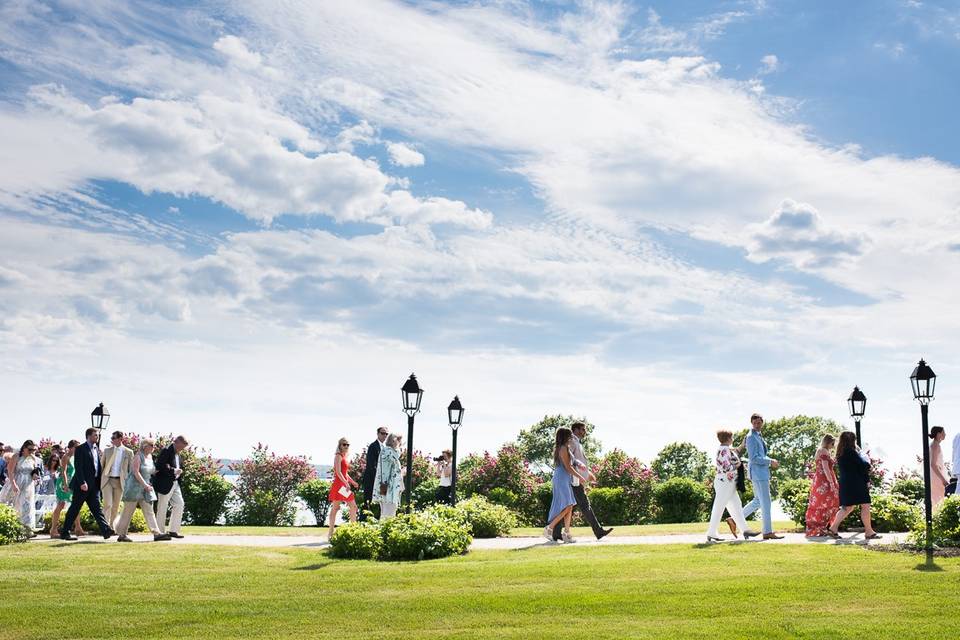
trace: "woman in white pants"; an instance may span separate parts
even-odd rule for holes
[[[716,457],[716,475],[714,481],[715,495],[707,537],[707,542],[718,542],[722,540],[718,534],[718,526],[725,507],[746,539],[759,534],[747,529],[740,498],[736,488],[737,470],[742,463],[732,445],[733,435],[731,431],[725,429],[717,430],[717,435],[720,445]]]
[[[394,434],[390,434],[381,450],[380,460],[376,479],[374,500],[381,504],[381,520],[395,516],[404,489],[403,484],[399,450],[402,442],[401,436]]]

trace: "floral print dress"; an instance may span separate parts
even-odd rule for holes
[[[835,477],[829,477],[823,468],[823,461],[827,462],[832,476],[835,461],[828,452],[822,452],[815,458],[808,508],[806,512],[806,536],[810,537],[823,535],[831,523],[839,508],[839,492]]]

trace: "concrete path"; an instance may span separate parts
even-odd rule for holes
[[[325,536],[266,536],[244,535],[191,535],[184,538],[157,544],[172,545],[210,545],[225,546],[325,548],[328,544]],[[764,541],[756,537],[748,541],[732,539],[728,534],[723,542],[714,544],[815,544],[832,545],[867,544],[871,543],[888,544],[906,542],[907,533],[885,533],[880,540],[865,541],[862,533],[845,533],[840,541],[827,538],[806,539],[801,533],[785,533],[784,539]],[[678,534],[674,535],[644,536],[609,536],[601,541],[585,537],[578,538],[576,546],[661,545],[666,544],[693,545],[706,545],[706,534]],[[531,537],[510,537],[490,539],[475,539],[470,550],[513,550],[537,547],[561,547],[567,545],[547,541],[543,538]],[[116,544],[116,538],[107,541],[98,536],[85,536],[77,542],[65,542],[41,536],[30,541],[35,544]],[[153,542],[152,536],[143,534],[129,534],[136,543]]]

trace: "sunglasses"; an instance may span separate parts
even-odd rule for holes
[[[350,446],[349,443],[343,443],[339,446],[344,447],[348,447]]]

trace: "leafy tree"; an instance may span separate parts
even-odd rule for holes
[[[698,482],[702,482],[710,475],[712,470],[709,456],[690,442],[676,442],[667,445],[659,452],[651,464],[651,468],[661,482],[676,478],[689,478]]]
[[[766,423],[761,432],[767,446],[768,456],[779,461],[780,467],[776,475],[784,479],[793,479],[806,477],[822,437],[828,433],[837,436],[844,430],[843,426],[831,420],[816,416],[797,416],[780,418]],[[748,428],[734,435],[735,444],[742,444],[748,432]]]
[[[591,436],[594,426],[584,417],[577,418],[571,415],[566,416],[558,415],[546,416],[540,421],[529,428],[521,431],[516,440],[516,447],[526,461],[538,468],[552,469],[554,465],[553,457],[556,430],[561,427],[568,427],[575,422],[583,422],[586,427],[586,435],[582,444],[584,453],[591,462],[597,458],[602,448],[601,442]]]

